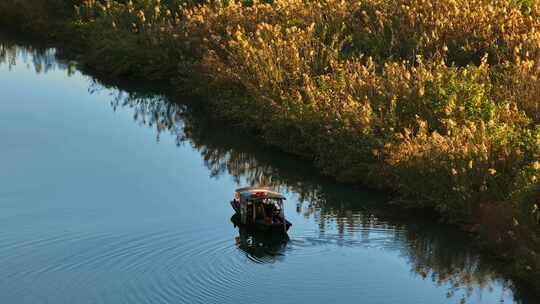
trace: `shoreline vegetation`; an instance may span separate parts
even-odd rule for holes
[[[398,195],[394,203],[400,206],[435,210],[448,221],[476,234],[485,251],[505,262],[507,271],[517,280],[540,292],[540,5],[533,1],[443,0],[405,0],[319,1],[297,0],[266,1],[112,0],[5,0],[0,3],[0,26],[54,39],[77,56],[79,62],[99,72],[116,77],[141,79],[170,85],[178,94],[201,97],[209,114],[251,130],[267,144],[311,160],[321,173],[339,181],[395,191]]]

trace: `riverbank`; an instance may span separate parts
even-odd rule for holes
[[[408,1],[390,6],[378,1],[344,3],[337,1],[318,2],[284,1],[272,3],[210,3],[200,7],[187,3],[180,7],[177,1],[131,1],[125,2],[67,1],[45,2],[24,7],[18,0],[3,2],[2,11],[11,12],[2,21],[23,30],[52,37],[76,55],[81,63],[108,75],[141,79],[169,84],[179,93],[205,97],[208,113],[253,131],[266,143],[313,161],[322,173],[343,182],[362,184],[398,192],[401,196],[396,205],[433,208],[449,220],[476,233],[488,249],[509,262],[509,271],[538,290],[540,268],[538,226],[538,202],[540,170],[540,135],[537,93],[540,83],[537,33],[540,29],[540,9],[508,2],[472,1]],[[60,14],[74,4],[79,5],[72,14]],[[61,10],[46,3],[64,6]],[[21,9],[33,13],[20,15]]]

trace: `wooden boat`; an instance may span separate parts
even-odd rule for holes
[[[286,198],[278,192],[273,191],[269,188],[263,187],[245,187],[236,189],[231,205],[236,213],[231,219],[235,225],[242,227],[250,228],[262,231],[276,233],[286,233],[292,224],[285,219],[284,209],[283,203]]]

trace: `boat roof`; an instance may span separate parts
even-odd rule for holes
[[[251,187],[245,187],[236,189],[235,191],[238,192],[243,200],[247,199],[252,198],[252,196],[258,193],[264,193],[264,198],[269,198],[280,199],[285,200],[286,198],[281,194],[272,190],[272,189],[268,187],[253,186]]]

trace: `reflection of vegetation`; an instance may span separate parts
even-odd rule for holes
[[[448,298],[455,295],[462,297],[462,303],[467,297],[471,296],[474,289],[491,290],[492,280],[497,279],[497,275],[493,273],[491,267],[484,262],[473,250],[464,248],[462,239],[458,237],[449,235],[432,227],[427,230],[408,227],[405,238],[403,253],[408,259],[414,272],[426,279],[430,279],[435,283],[439,285],[445,284],[450,286],[447,293]]]
[[[21,58],[26,65],[30,67],[31,66],[37,74],[46,73],[59,69],[60,70],[67,70],[69,76],[71,75],[73,70],[73,65],[64,63],[56,59],[56,50],[54,49],[39,46],[35,47],[32,45],[26,45],[22,47],[8,41],[2,40],[0,43],[0,65],[7,65],[10,70],[16,65]]]
[[[7,64],[9,68],[10,68],[16,64],[17,52],[18,49],[14,46],[12,45],[8,45],[1,43],[0,44],[0,64],[5,65],[3,64]]]
[[[165,97],[161,95],[135,92],[127,93],[120,90],[111,90],[111,107],[115,110],[126,107],[132,109],[134,120],[142,125],[155,128],[158,142],[162,132],[167,132],[176,137],[177,145],[180,145],[185,139],[183,132],[184,128],[184,120],[186,108],[178,104],[166,102]],[[94,93],[103,89],[100,83],[93,79],[88,92]]]
[[[410,262],[412,271],[424,278],[428,278],[437,284],[444,284],[450,286],[448,296],[468,297],[474,289],[490,289],[491,284],[502,280],[482,258],[481,260],[475,250],[467,247],[468,243],[462,235],[453,236],[443,229],[429,224],[415,225],[376,206],[383,199],[374,193],[357,190],[330,182],[317,175],[314,169],[301,160],[279,156],[261,147],[257,144],[243,139],[243,135],[221,128],[219,123],[209,121],[196,113],[189,107],[169,102],[161,95],[132,91],[128,92],[112,87],[108,87],[95,80],[90,85],[89,93],[105,90],[111,92],[113,109],[130,108],[137,123],[155,128],[158,140],[163,133],[168,133],[175,137],[178,145],[189,143],[201,154],[213,177],[225,174],[233,176],[238,184],[266,184],[282,191],[295,193],[299,198],[298,212],[307,217],[314,217],[319,224],[322,237],[331,230],[328,226],[336,227],[338,239],[345,239],[349,234],[360,233],[362,240],[368,240],[371,232],[384,231],[385,237],[390,236],[393,243]],[[54,52],[28,49],[24,50],[4,44],[0,44],[3,55],[0,59],[0,64],[14,65],[18,55],[32,57],[32,63],[36,65],[55,67]],[[260,254],[259,248],[249,247],[249,237],[244,237],[240,232],[238,247],[256,257]],[[267,248],[263,246],[263,256],[267,256],[268,252],[285,253],[278,247]],[[46,72],[53,68],[35,69]],[[279,254],[273,256],[279,261]]]

